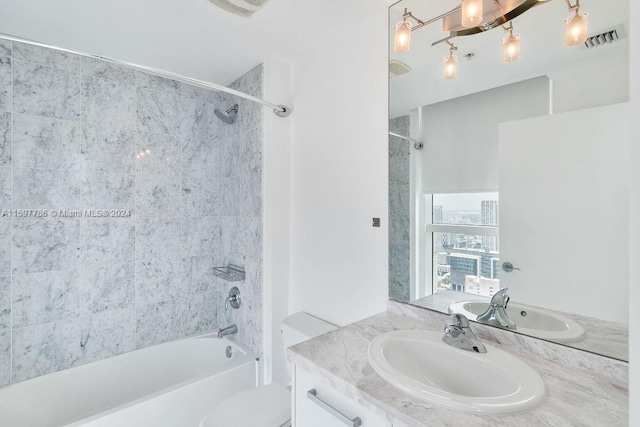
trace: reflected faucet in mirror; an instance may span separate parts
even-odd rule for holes
[[[479,315],[476,320],[480,323],[484,323],[490,325],[499,327],[505,329],[513,330],[517,329],[516,325],[509,317],[506,311],[510,298],[507,294],[508,288],[505,287],[494,294],[486,311]]]

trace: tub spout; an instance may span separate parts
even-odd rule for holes
[[[219,329],[218,334],[217,334],[219,338],[221,338],[227,335],[229,335],[236,334],[238,331],[237,326],[234,324],[227,327]]]

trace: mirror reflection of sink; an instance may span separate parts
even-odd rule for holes
[[[390,384],[412,396],[440,406],[467,412],[489,414],[506,414],[522,412],[536,407],[543,403],[546,398],[546,388],[539,374],[527,364],[508,353],[486,344],[487,353],[481,354],[463,350],[450,346],[442,341],[442,333],[428,331],[408,330],[390,332],[376,337],[371,343],[368,349],[368,360],[376,372]]]
[[[577,341],[581,339],[584,334],[584,328],[571,319],[561,316],[541,311],[529,306],[525,306],[511,302],[507,307],[506,311],[509,318],[515,322],[517,328],[516,332],[543,339],[551,340],[563,343]],[[482,314],[489,306],[489,302],[481,301],[460,301],[450,305],[448,309],[449,313],[459,313],[463,314],[470,320],[476,321],[478,315]]]

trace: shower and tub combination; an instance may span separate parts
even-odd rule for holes
[[[0,34],[0,108],[0,134],[12,148],[10,157],[0,159],[13,197],[0,197],[0,208],[10,213],[30,209],[48,216],[39,218],[7,217],[0,221],[0,247],[9,247],[10,263],[0,262],[0,425],[13,427],[102,426],[205,426],[227,413],[214,408],[253,398],[259,389],[276,410],[271,427],[285,426],[290,412],[288,392],[282,387],[257,388],[262,350],[262,114],[257,105],[268,106],[277,116],[286,117],[292,109],[262,100],[262,66],[258,66],[227,87],[95,55],[89,55]],[[242,265],[244,279],[234,284],[214,276],[214,268],[223,265]],[[234,285],[242,290],[242,307],[225,311],[225,297]],[[111,210],[122,215],[104,218],[86,214]]]

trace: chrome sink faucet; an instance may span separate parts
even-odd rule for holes
[[[218,333],[217,334],[218,338],[221,338],[228,335],[236,334],[238,331],[236,324],[234,324],[227,327],[219,329]]]
[[[513,330],[517,329],[515,323],[508,317],[506,310],[510,298],[507,294],[508,288],[504,288],[494,294],[486,311],[479,315],[476,320],[477,322],[499,327],[504,329]]]
[[[451,315],[452,322],[445,327],[442,339],[445,343],[457,348],[478,353],[487,353],[486,347],[482,343],[475,335],[470,328],[468,319],[463,314],[455,313]]]

